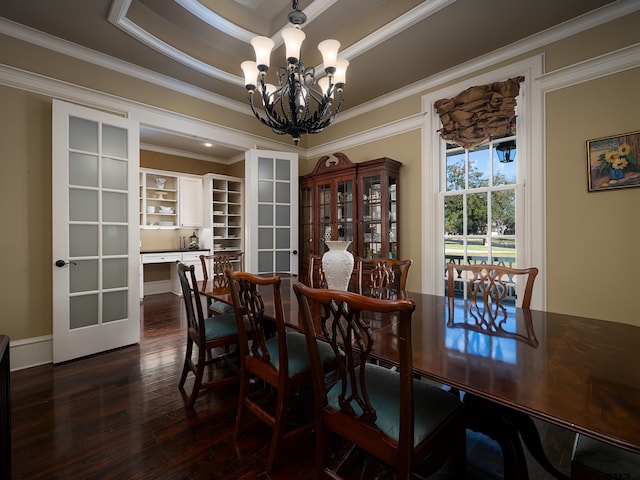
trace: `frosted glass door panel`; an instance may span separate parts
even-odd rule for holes
[[[258,158],[258,179],[266,179],[273,180],[274,176],[274,172],[273,171],[274,167],[274,163],[273,158],[263,157]]]
[[[73,117],[69,117],[69,148],[75,150],[81,150],[86,152],[97,153],[98,151],[98,122],[81,118]]]
[[[98,157],[94,155],[83,154],[75,152],[69,153],[69,184],[77,186],[98,187]]]
[[[88,256],[98,256],[98,227],[95,225],[69,225],[69,254],[72,259],[74,258]]]
[[[273,228],[259,228],[258,231],[259,238],[258,239],[258,249],[273,249],[274,244],[273,241]]]
[[[98,294],[70,297],[70,315],[69,326],[71,330],[85,327],[98,325]]]
[[[102,184],[103,188],[127,191],[127,183],[128,179],[127,170],[128,165],[124,161],[105,158],[102,164]]]
[[[285,272],[289,271],[290,267],[290,256],[289,252],[276,251],[276,265],[275,272]]]
[[[276,225],[280,227],[285,226],[290,226],[291,222],[291,211],[290,206],[286,205],[278,205],[275,207],[276,219]]]
[[[104,222],[121,222],[123,223],[127,221],[127,194],[110,192],[103,192],[103,198],[102,213]]]
[[[276,203],[290,203],[290,188],[289,183],[277,182],[276,185]]]
[[[128,295],[126,290],[121,291],[105,292],[103,296],[103,310],[102,319],[104,323],[114,322],[112,321],[122,320],[127,318],[127,313]]]
[[[258,198],[259,202],[273,202],[274,195],[273,194],[273,182],[259,181],[258,186],[259,191]]]
[[[103,276],[103,289],[123,288],[128,286],[127,269],[128,263],[126,258],[113,258],[103,260],[103,268],[102,272]]]
[[[275,272],[274,268],[273,255],[271,252],[258,252],[258,266],[259,272]]]
[[[70,268],[70,293],[74,293],[98,290],[98,280],[99,276],[98,271],[98,261],[94,259],[92,260],[76,260],[72,270]]]
[[[103,228],[103,255],[123,255],[127,254],[128,236],[128,230],[126,226],[105,225]]]
[[[113,156],[123,158],[127,158],[127,129],[121,128],[106,124],[103,125],[102,148],[102,153],[106,156]]]
[[[73,188],[69,190],[69,217],[70,221],[85,221],[96,222],[98,219],[98,192],[94,190],[81,190]]]
[[[276,249],[289,249],[291,245],[290,246],[290,242],[289,229],[281,228],[276,228]]]
[[[273,205],[258,205],[258,222],[259,226],[272,225],[273,223]]]

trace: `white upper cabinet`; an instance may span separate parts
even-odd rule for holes
[[[194,227],[199,228],[203,226],[204,222],[204,203],[203,184],[202,177],[198,176],[179,176],[179,223],[181,227]]]

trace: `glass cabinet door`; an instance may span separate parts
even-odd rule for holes
[[[318,246],[318,251],[321,256],[327,249],[324,240],[349,240],[353,241],[355,236],[354,189],[354,183],[353,179],[340,179],[318,185],[318,202],[317,206],[320,244]],[[349,245],[349,250],[353,251],[354,245]]]
[[[345,241],[354,240],[354,206],[353,199],[354,195],[353,188],[353,180],[337,182],[337,200],[336,204],[337,208],[336,216],[337,234],[337,240]],[[354,245],[350,245],[349,250],[352,251]]]
[[[332,239],[332,230],[331,226],[332,222],[331,214],[332,188],[331,183],[318,185],[318,191],[317,218],[319,229],[319,241],[318,250],[321,254],[327,249],[323,241]]]
[[[398,231],[397,208],[397,176],[390,176],[389,178],[388,197],[389,206],[388,243],[388,254],[389,258],[396,259],[398,258]]]
[[[398,178],[401,163],[389,158],[382,158],[359,164],[358,179],[360,206],[360,225],[363,231],[358,234],[360,255],[365,258],[377,258],[386,257],[395,259],[399,257],[398,198],[397,194]]]
[[[362,179],[362,200],[363,210],[362,214],[363,236],[363,243],[362,256],[366,258],[375,258],[384,256],[383,249],[382,197],[381,194],[381,176],[370,176]]]
[[[300,188],[300,217],[299,226],[301,234],[301,240],[300,244],[301,254],[301,258],[303,262],[314,252],[314,234],[313,229],[314,225],[313,206],[313,186],[305,186]]]

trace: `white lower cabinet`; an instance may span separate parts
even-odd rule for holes
[[[140,258],[141,265],[140,272],[140,284],[141,300],[144,295],[144,264],[172,263],[170,270],[170,291],[177,295],[181,295],[181,289],[176,266],[177,262],[182,262],[188,265],[195,265],[196,278],[202,281],[204,277],[199,256],[209,254],[209,250],[196,250],[198,251],[178,252],[180,251],[172,252],[172,251],[157,253],[141,253]]]

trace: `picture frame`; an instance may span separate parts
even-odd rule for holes
[[[588,192],[635,187],[640,187],[640,131],[627,133],[587,140],[586,145],[588,176]]]

